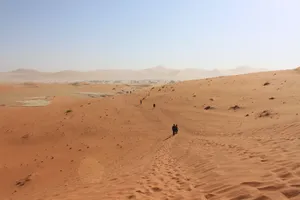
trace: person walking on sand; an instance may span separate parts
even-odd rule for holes
[[[176,135],[178,132],[178,126],[179,125],[175,124],[175,131]]]
[[[173,137],[176,133],[176,125],[174,123],[172,127]]]

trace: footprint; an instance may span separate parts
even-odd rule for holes
[[[264,184],[262,182],[252,181],[250,182],[245,182],[241,183],[241,185],[245,185],[253,187],[258,187]]]
[[[216,191],[217,194],[222,194],[227,192],[236,188],[236,186],[227,186],[229,187]]]
[[[281,191],[282,195],[283,194],[288,198],[296,197],[297,196],[300,194],[300,190],[295,188],[291,188]]]
[[[131,199],[136,199],[136,196],[134,195],[130,195],[126,198]]]
[[[298,169],[300,167],[300,163],[294,163],[293,165],[292,163],[291,169],[294,170]]]
[[[281,184],[279,183],[277,184],[271,185],[263,187],[258,188],[259,190],[266,191],[275,191],[281,189],[285,187],[285,184]]]
[[[252,200],[272,200],[270,198],[264,195],[262,195],[258,197]]]
[[[280,178],[286,180],[284,179],[289,179],[293,177],[293,175],[289,172],[283,172],[285,173],[281,173],[278,175]]]
[[[206,199],[210,199],[214,197],[215,197],[215,195],[210,193],[208,194],[206,194],[205,197]]]
[[[144,192],[140,190],[136,190],[137,194],[138,193],[144,194]]]
[[[161,188],[157,187],[152,187],[152,191],[157,192],[161,192],[163,190]]]
[[[242,200],[247,199],[253,197],[249,194],[242,194],[244,195],[240,195],[236,197],[229,199],[232,200]]]
[[[283,171],[287,171],[286,168],[278,168],[276,169],[275,169],[271,172],[278,173]]]

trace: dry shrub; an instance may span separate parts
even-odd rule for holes
[[[68,109],[70,110],[66,110],[65,113],[67,114],[72,112],[72,110]]]
[[[215,108],[211,106],[207,106],[203,109],[208,110],[214,109]]]
[[[237,105],[233,106],[232,106],[228,109],[231,110],[236,110],[241,109],[241,107]]]
[[[20,186],[20,187],[25,185],[27,182],[31,181],[31,174],[29,175],[24,178],[17,181],[16,182],[16,186]]]
[[[274,115],[276,114],[269,110],[265,110],[261,112],[258,114],[259,119],[260,118],[271,117],[271,119],[273,115]]]
[[[29,138],[29,134],[26,134],[22,136],[22,139],[28,139]]]

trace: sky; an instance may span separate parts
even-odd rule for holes
[[[300,65],[300,11],[300,0],[80,0],[0,0],[0,71],[7,71],[19,68],[29,68],[44,71],[75,70],[85,71],[99,69],[141,69],[153,67],[160,65],[169,68],[227,69],[242,66],[249,66],[255,68],[265,68],[273,70],[295,68]]]

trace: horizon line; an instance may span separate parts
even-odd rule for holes
[[[213,71],[223,71],[237,69],[250,69],[265,70],[269,71],[273,69],[265,68],[252,67],[247,65],[243,65],[231,68],[220,69],[216,68],[211,69],[199,68],[175,68],[167,67],[160,65],[157,66],[148,68],[137,69],[125,68],[114,68],[108,69],[110,68],[104,69],[106,68],[92,69],[87,70],[69,69],[64,69],[53,71],[47,71],[41,70],[34,68],[19,68],[13,69],[9,71],[0,71],[0,72],[5,73],[21,71],[32,71],[50,73],[63,72],[67,71],[74,72],[84,72],[103,71],[110,71],[108,70],[115,71],[122,71],[126,70],[131,71],[140,71],[152,69],[160,69],[158,68],[169,70],[180,70],[178,71],[185,70],[190,70],[188,69],[194,70]],[[298,67],[293,67],[295,68],[291,68],[291,69],[295,69]],[[277,69],[280,70],[287,70],[285,69]]]

